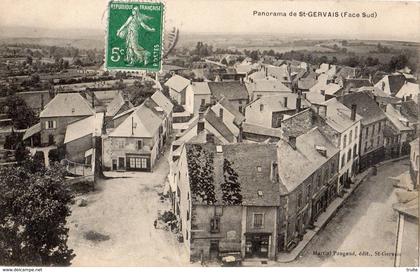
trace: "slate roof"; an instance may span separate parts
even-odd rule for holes
[[[119,112],[121,108],[126,102],[122,94],[119,92],[114,98],[107,106],[106,116],[114,116]],[[131,102],[127,101],[128,103],[129,108],[130,108],[134,107]]]
[[[316,79],[309,77],[307,78],[303,78],[298,80],[298,89],[304,90],[308,90],[314,86],[318,81]]]
[[[403,74],[397,74],[395,75],[388,75],[384,76],[381,80],[376,83],[375,86],[383,90],[391,95],[395,95],[401,88],[405,83],[406,79]]]
[[[259,144],[239,143],[237,144],[221,145],[222,152],[217,153],[215,144],[201,144],[200,146],[213,155],[213,168],[214,166],[213,176],[215,191],[216,205],[224,205],[222,198],[223,195],[221,185],[224,182],[223,167],[224,158],[232,163],[232,167],[238,175],[238,180],[240,184],[243,206],[280,206],[280,183],[271,181],[271,166],[273,161],[277,161],[276,148],[276,144]],[[193,204],[202,204],[197,199],[192,191]],[[187,151],[195,147],[191,144],[186,144]],[[188,165],[193,158],[187,155]],[[243,158],[249,157],[249,154],[252,154],[252,160]],[[190,178],[190,184],[193,182]]]
[[[152,100],[160,107],[164,110],[166,114],[168,114],[172,113],[173,107],[174,106],[170,100],[170,99],[165,96],[161,91],[156,91],[151,97]]]
[[[296,138],[296,149],[293,149],[289,143],[284,140],[280,140],[277,145],[278,147],[278,154],[280,182],[285,186],[284,194],[291,192],[318,169],[340,151],[321,133],[317,127],[315,127],[306,133],[301,135]],[[326,157],[320,154],[315,148],[317,145],[326,148]]]
[[[178,92],[180,92],[186,88],[190,83],[190,80],[187,79],[181,76],[175,74],[164,83],[164,85]]]
[[[408,122],[408,119],[404,118],[400,113],[399,111],[394,108],[391,104],[388,104],[386,107],[385,115],[386,115],[388,119],[394,126],[397,129],[401,132],[402,131],[409,131],[413,129],[408,126],[406,126],[406,122]]]
[[[64,144],[68,143],[75,140],[93,133],[94,127],[95,116],[89,116],[89,117],[82,119],[70,124],[67,126],[65,135]]]
[[[58,117],[81,116],[87,116],[92,115],[95,113],[88,101],[82,97],[79,93],[58,93],[45,107],[45,108],[40,114],[40,118],[53,117]]]
[[[208,82],[208,87],[209,87],[212,94],[217,100],[222,99],[220,98],[225,97],[229,100],[247,100],[248,98],[248,92],[246,87],[244,83],[232,81],[233,82]]]
[[[247,106],[248,109],[253,107],[253,105],[258,104],[264,104],[264,111],[278,112],[285,111],[296,110],[296,102],[299,94],[293,93],[283,93],[279,94],[263,96],[255,100]],[[301,101],[301,107],[309,107],[309,104],[302,96]],[[287,106],[285,106],[284,101],[285,96],[287,99]],[[258,107],[253,110],[260,110]]]
[[[415,101],[410,100],[409,101],[405,101],[401,102],[401,109],[400,111],[402,115],[406,118],[412,123],[418,123],[419,121],[419,105],[414,102]]]
[[[204,115],[204,119],[212,126],[229,142],[233,142],[235,138],[234,134],[233,134],[220,118],[214,112],[214,111],[209,108],[205,113]]]
[[[210,95],[211,93],[208,83],[209,82],[194,82],[188,87],[193,89],[191,90],[195,93],[193,94],[202,95]]]
[[[261,135],[280,139],[280,138],[282,134],[280,129],[270,128],[265,127],[253,124],[247,123],[243,123],[242,128],[243,126],[243,132],[257,135]]]
[[[22,140],[25,140],[29,138],[37,133],[41,132],[41,123],[38,123],[34,125],[27,129],[26,130],[23,136]]]
[[[116,128],[108,135],[111,137],[139,137],[150,138],[155,136],[162,122],[162,114],[164,113],[160,113],[154,108],[158,105],[151,100],[147,98],[140,106],[136,107],[132,113]]]
[[[245,116],[237,109],[224,97],[217,102],[220,104],[227,110],[232,114],[235,116],[234,121],[235,124],[238,125],[242,124],[244,122],[245,118]]]
[[[327,112],[325,120],[327,124],[340,133],[343,132],[353,125],[356,121],[363,120],[361,115],[356,114],[355,122],[351,120],[351,108],[350,110],[351,105],[348,107],[340,102],[335,98],[333,98],[323,103],[327,106]]]
[[[410,82],[406,82],[406,84],[404,84],[395,96],[399,98],[402,98],[411,95],[413,100],[417,102],[417,98],[420,92],[419,89],[419,84],[412,83]]]
[[[386,117],[385,115],[378,105],[367,93],[363,92],[358,92],[352,93],[340,97],[340,101],[345,105],[350,108],[353,103],[357,105],[356,113],[364,118],[361,121],[362,124],[365,125],[381,120],[385,119]]]
[[[246,86],[250,92],[250,93],[259,92],[280,93],[288,92],[291,93],[292,91],[279,80],[277,79],[259,79],[261,80],[256,80],[250,83],[247,83]]]
[[[102,130],[104,118],[104,113],[101,112],[83,119],[74,122],[69,124],[66,129],[65,137],[64,142],[65,144],[75,140],[81,138],[90,134],[93,136],[99,136],[102,134]]]

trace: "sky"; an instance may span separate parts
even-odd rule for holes
[[[279,34],[290,34],[303,37],[316,35],[341,38],[346,37],[356,39],[382,39],[412,41],[420,42],[420,2],[342,1],[273,1],[241,0],[197,0],[193,1],[181,0],[166,0],[166,26],[177,26],[181,32],[206,33],[229,33],[252,34],[256,33]],[[105,29],[107,0],[0,0],[0,32],[2,26],[22,26],[61,29]],[[306,12],[313,11],[329,11],[365,13],[376,12],[377,18],[328,18],[276,17],[254,16],[253,11],[283,12],[298,11]]]

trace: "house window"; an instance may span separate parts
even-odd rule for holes
[[[355,133],[354,137],[356,140],[358,133],[358,128],[356,125],[355,129]]]
[[[366,134],[365,132],[366,136],[367,138],[369,134],[369,127],[366,127]]]
[[[357,144],[355,144],[353,150],[353,157],[355,158],[357,155]]]
[[[382,131],[381,130],[381,122],[379,122],[378,124],[379,128],[378,126],[378,132]]]
[[[56,121],[46,121],[45,123],[46,129],[55,129],[56,127]]]
[[[190,213],[188,209],[186,214],[187,216],[187,221],[189,221],[190,217]]]
[[[351,155],[352,151],[351,148],[348,152],[347,157],[347,161],[348,163],[351,159]]]
[[[256,228],[263,228],[264,214],[262,213],[254,213],[253,216],[253,227]]]
[[[215,217],[210,220],[210,231],[214,233],[220,232],[220,218],[216,217]]]
[[[380,141],[380,136],[378,136],[377,139],[377,144],[379,147]]]
[[[297,205],[299,209],[302,205],[302,194],[301,190],[298,194],[297,201]]]
[[[257,166],[257,171],[259,172],[263,171],[262,170],[261,166]]]
[[[239,106],[239,112],[243,113],[243,107],[241,106]]]
[[[343,142],[343,148],[346,147],[346,146],[347,142],[346,144],[347,140],[347,135],[344,135]]]
[[[124,139],[121,139],[117,141],[117,147],[121,149],[123,149],[125,147],[125,143]]]
[[[263,111],[264,109],[264,105],[262,104],[260,104],[260,111]]]
[[[138,140],[137,143],[137,149],[140,150],[143,148],[143,141],[142,140]]]
[[[335,173],[335,164],[336,163],[332,162],[331,167],[331,175]]]
[[[201,99],[201,104],[202,106],[205,105],[205,99]]]
[[[349,136],[349,145],[351,143],[352,139],[352,135],[353,131],[351,129]]]
[[[345,154],[343,154],[341,160],[341,168],[343,168],[345,164]]]

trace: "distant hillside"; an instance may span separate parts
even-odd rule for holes
[[[83,49],[93,49],[95,48],[100,49],[104,48],[104,32],[96,29],[67,29],[63,30],[57,29],[35,28],[27,27],[7,27],[1,27],[0,36],[0,42],[5,43],[31,43],[52,46],[72,46]]]

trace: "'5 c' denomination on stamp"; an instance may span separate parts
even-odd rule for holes
[[[163,3],[157,2],[132,2],[110,1],[108,8],[108,19],[107,38],[105,52],[105,68],[112,70],[135,70],[158,71],[161,69],[162,50],[162,42],[164,15],[164,7]]]

